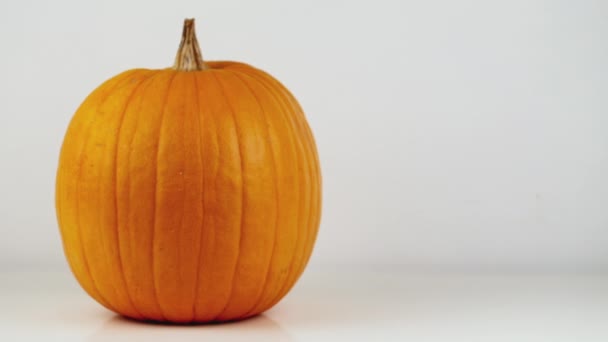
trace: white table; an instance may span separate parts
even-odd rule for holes
[[[537,341],[608,342],[608,275],[502,275],[414,274],[396,271],[344,271],[324,272],[308,270],[293,291],[278,305],[263,315],[241,322],[217,325],[177,326],[139,323],[121,318],[99,306],[80,289],[68,271],[3,271],[0,277],[0,341],[264,341],[413,341],[418,342],[441,341],[458,342]]]

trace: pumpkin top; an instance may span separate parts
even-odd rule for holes
[[[203,60],[199,45],[196,36],[195,31],[194,18],[190,19],[185,19],[183,28],[182,37],[175,60],[173,68],[179,71],[199,71],[209,69],[209,68]]]

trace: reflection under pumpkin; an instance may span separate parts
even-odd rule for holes
[[[85,341],[92,342],[105,342],[109,341],[120,342],[144,341],[148,342],[161,341],[228,341],[263,341],[267,342],[280,341],[284,342],[295,341],[281,326],[263,314],[242,321],[213,324],[189,325],[174,325],[155,323],[145,323],[132,320],[117,315],[106,322]]]

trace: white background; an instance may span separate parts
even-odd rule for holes
[[[229,59],[247,62],[266,70],[286,84],[301,101],[316,137],[324,175],[324,211],[318,242],[309,268],[377,268],[398,266],[414,270],[555,272],[606,271],[608,264],[608,3],[604,1],[447,1],[387,1],[75,1],[1,1],[0,6],[0,256],[0,270],[29,267],[66,269],[54,212],[54,180],[60,143],[72,114],[86,95],[102,81],[124,70],[136,67],[162,68],[172,65],[184,17],[195,17],[205,59]]]

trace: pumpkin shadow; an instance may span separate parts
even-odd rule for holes
[[[245,320],[233,322],[195,325],[174,325],[139,322],[116,315],[107,321],[97,330],[85,340],[89,342],[107,342],[158,341],[228,341],[265,341],[269,342],[278,341],[294,341],[293,337],[277,323],[263,314]]]

